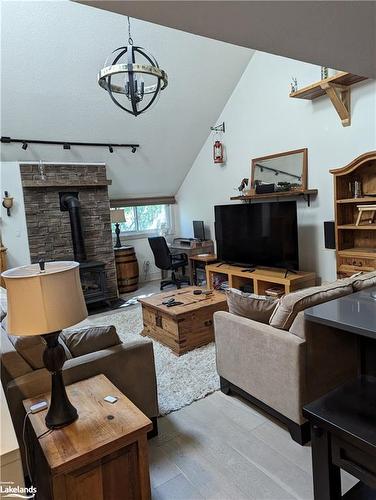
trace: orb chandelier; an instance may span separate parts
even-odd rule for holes
[[[168,78],[166,72],[160,68],[154,57],[146,52],[142,47],[134,46],[130,30],[130,21],[128,16],[128,45],[115,49],[105,62],[105,67],[98,73],[98,84],[108,92],[113,102],[123,110],[135,116],[137,116],[149,109],[159,96],[160,92],[166,88],[168,83]],[[116,54],[111,64],[108,66],[108,59]]]

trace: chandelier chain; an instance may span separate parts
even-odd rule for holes
[[[128,24],[128,41],[129,45],[133,45],[133,40],[131,36],[131,29],[130,22],[130,18],[131,17],[127,16]]]

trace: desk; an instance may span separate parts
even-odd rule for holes
[[[175,239],[173,243],[168,246],[172,254],[185,253],[188,258],[188,275],[190,279],[190,283],[193,284],[194,280],[192,264],[189,258],[194,255],[205,253],[212,254],[214,253],[214,244],[212,240],[199,241],[195,240],[182,240],[190,243],[188,244],[182,244],[180,239]]]
[[[361,375],[357,379],[339,387],[315,401],[304,406],[303,414],[311,423],[313,476],[315,500],[336,500],[343,498],[376,499],[376,336],[376,302],[369,293],[376,288],[369,288],[364,290],[311,308],[305,311],[306,319],[320,324],[327,325],[349,332],[359,337]],[[345,495],[341,498],[341,488],[340,471],[341,467],[361,481]]]

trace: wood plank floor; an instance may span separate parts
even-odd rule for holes
[[[203,499],[228,500],[237,499],[264,500],[313,499],[311,463],[311,451],[309,445],[302,447],[293,441],[285,428],[245,401],[233,396],[225,396],[221,392],[217,392],[184,408],[159,419],[159,436],[149,441],[151,482],[153,500],[190,500]],[[342,484],[344,493],[357,482],[344,472]]]

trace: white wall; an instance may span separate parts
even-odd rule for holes
[[[2,242],[7,249],[7,258],[8,268],[16,267],[22,265],[30,264],[30,257],[23,197],[19,164],[16,162],[0,162],[0,191],[2,196],[6,189],[10,196],[14,197],[14,204],[9,217],[5,208],[1,205],[1,218],[0,225]]]
[[[223,166],[214,166],[212,159],[213,136],[209,137],[192,166],[177,195],[179,213],[178,218],[178,231],[187,236],[192,234],[192,219],[204,220],[210,226],[214,239],[214,205],[230,203],[229,197],[237,194],[236,188],[242,178],[250,176],[250,159],[256,157],[293,149],[308,147],[308,186],[319,190],[318,196],[309,209],[303,201],[298,202],[300,265],[302,270],[316,271],[320,277],[327,280],[335,278],[335,251],[324,249],[323,232],[323,220],[333,220],[333,181],[328,169],[342,166],[357,156],[376,147],[376,81],[366,81],[352,87],[352,126],[344,128],[329,99],[325,97],[310,101],[288,98],[291,76],[297,76],[299,88],[320,79],[320,67],[264,53],[256,52],[217,121],[227,123],[224,138],[228,162]]]

